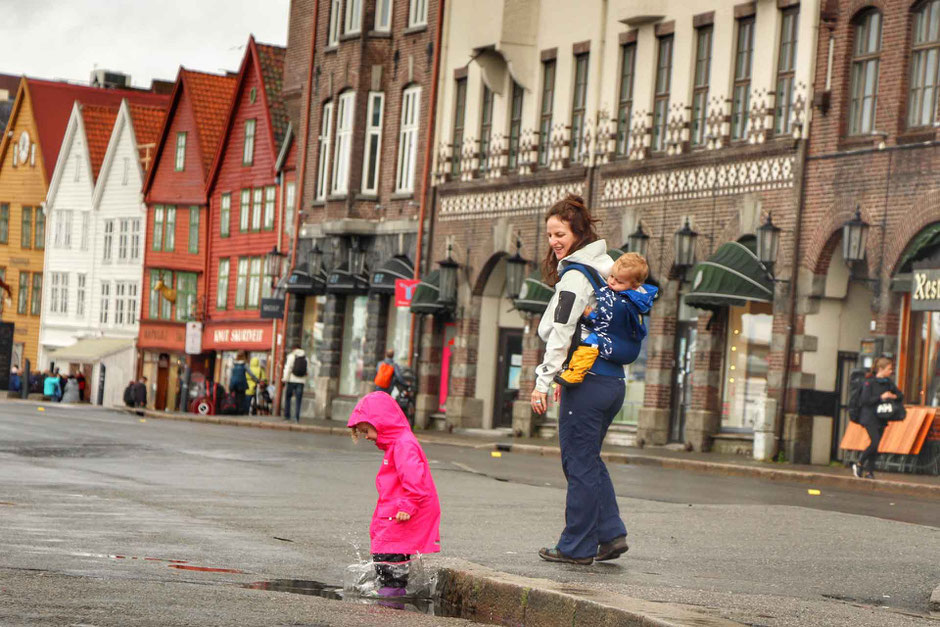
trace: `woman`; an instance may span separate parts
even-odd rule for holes
[[[580,386],[559,391],[555,386],[554,399],[560,399],[559,432],[563,470],[568,481],[565,516],[566,526],[555,548],[541,548],[538,555],[548,561],[589,565],[594,560],[603,561],[617,558],[627,550],[626,529],[620,516],[613,487],[605,465],[600,456],[600,449],[608,428],[623,403],[625,392],[623,367],[598,358]],[[538,414],[545,413],[547,397],[554,376],[561,371],[576,331],[580,333],[579,321],[586,306],[596,306],[593,286],[582,272],[568,271],[559,280],[559,273],[567,264],[576,262],[594,268],[606,279],[614,262],[607,254],[605,241],[598,238],[591,215],[581,197],[569,195],[549,210],[546,221],[549,250],[543,264],[543,273],[547,282],[555,285],[555,293],[541,319],[538,332],[546,347],[543,361],[536,370],[536,384],[531,396],[532,409]]]
[[[893,415],[893,405],[903,402],[903,395],[890,378],[893,373],[893,363],[888,357],[879,357],[874,362],[862,385],[860,396],[861,413],[859,421],[869,434],[870,444],[862,453],[858,462],[852,464],[853,475],[874,480],[874,470],[878,447],[889,418]],[[878,412],[883,407],[884,411]]]

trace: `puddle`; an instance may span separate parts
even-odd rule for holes
[[[418,597],[410,595],[400,596],[381,596],[377,594],[365,596],[349,591],[344,591],[343,587],[310,580],[278,579],[260,581],[242,585],[243,588],[315,596],[331,600],[336,600],[360,604],[372,605],[436,616],[447,617],[458,617],[457,613],[435,599]]]

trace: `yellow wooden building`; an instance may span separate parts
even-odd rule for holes
[[[142,104],[162,104],[166,98],[149,92],[105,89],[27,78],[20,79],[16,97],[7,127],[0,143],[0,276],[11,288],[11,297],[3,293],[2,321],[15,324],[12,363],[22,367],[24,359],[29,359],[33,371],[48,368],[49,364],[36,364],[42,304],[44,253],[46,237],[44,203],[73,104],[77,101],[83,104],[118,106],[123,98]],[[90,187],[94,185],[91,171],[77,171],[74,175],[85,179]],[[81,233],[76,233],[72,240],[81,241]]]

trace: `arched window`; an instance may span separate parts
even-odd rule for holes
[[[908,127],[931,126],[936,119],[938,76],[940,56],[940,0],[931,0],[921,4],[912,14],[912,43],[910,85],[908,105]]]
[[[882,15],[877,10],[868,10],[858,15],[853,22],[853,55],[852,60],[849,117],[849,133],[853,135],[871,133],[874,129],[878,87],[881,45]]]

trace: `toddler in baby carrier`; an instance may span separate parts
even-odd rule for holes
[[[613,366],[604,367],[602,374],[623,372],[617,368],[635,361],[640,353],[642,341],[647,334],[644,316],[649,312],[658,292],[655,286],[643,284],[649,275],[647,261],[637,253],[625,253],[616,260],[606,283],[593,268],[577,263],[568,264],[562,272],[579,271],[588,279],[594,290],[597,303],[596,308],[587,307],[575,331],[575,338],[581,339],[583,327],[589,334],[578,342],[573,341],[574,351],[570,354],[565,370],[553,379],[565,388],[575,386],[583,382],[585,375],[594,368],[599,357]]]

